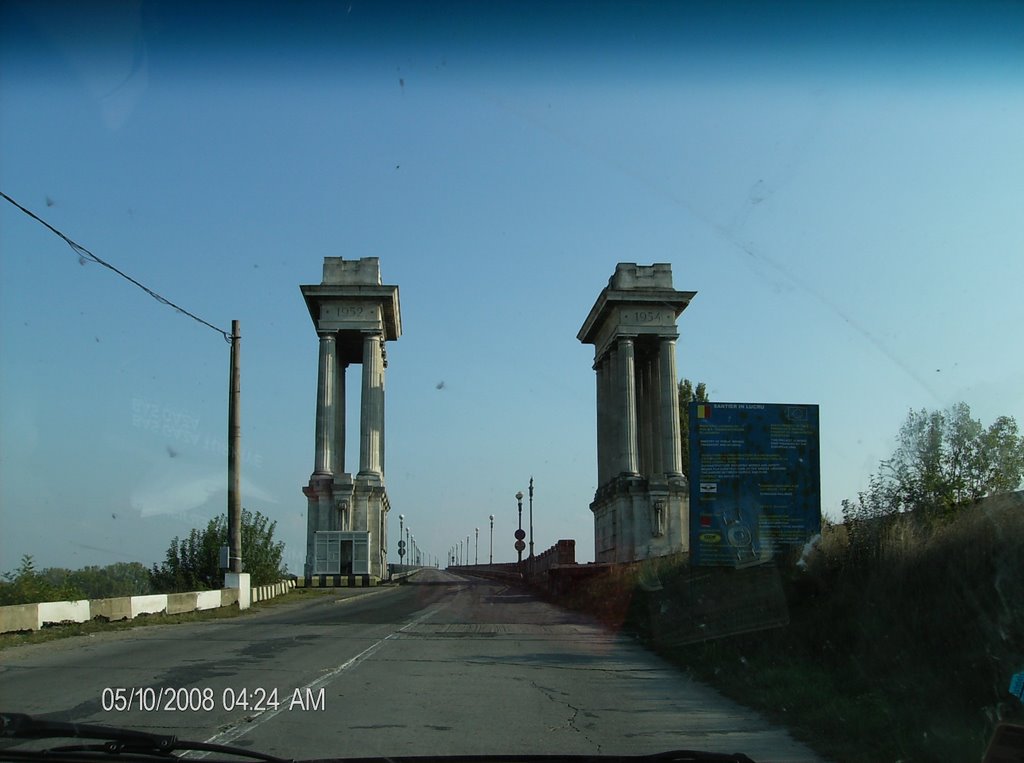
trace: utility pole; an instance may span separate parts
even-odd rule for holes
[[[228,419],[228,517],[229,539],[229,570],[233,573],[242,573],[241,522],[242,509],[241,502],[240,386],[240,322],[232,319]]]

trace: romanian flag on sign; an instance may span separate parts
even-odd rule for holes
[[[706,404],[698,404],[696,409],[697,413],[697,418],[700,419],[710,418],[711,412],[711,406]]]

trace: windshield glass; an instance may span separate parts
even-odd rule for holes
[[[742,752],[757,760],[979,760],[999,722],[1023,723],[1024,622],[1022,477],[1024,204],[1024,5],[1009,2],[892,4],[319,2],[315,3],[41,2],[0,4],[0,510],[0,711],[147,730],[297,758],[432,754]]]

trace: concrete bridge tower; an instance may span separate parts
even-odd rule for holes
[[[384,483],[385,446],[384,427],[384,379],[387,366],[386,342],[396,340],[402,335],[398,286],[382,285],[378,258],[348,260],[338,257],[325,257],[321,284],[300,286],[319,339],[314,468],[304,492],[308,502],[305,576],[329,575],[342,577],[338,583],[372,585],[387,575],[387,513],[390,507]],[[346,371],[351,364],[361,364],[360,446],[358,472],[354,475],[346,470]]]
[[[676,360],[677,319],[696,293],[674,290],[670,264],[638,265],[634,263],[619,263],[606,288],[600,293],[577,337],[582,343],[594,345],[597,398],[598,487],[591,507],[595,523],[595,561],[600,562],[626,562],[687,550],[689,509],[688,484],[682,471]]]

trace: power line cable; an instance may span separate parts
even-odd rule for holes
[[[0,190],[0,196],[48,229],[67,243],[75,253],[81,257],[107,268],[139,288],[162,304],[166,305],[221,334],[229,344],[232,342],[230,333],[206,321],[169,300],[125,273],[116,267],[100,258],[85,247],[79,244],[49,223],[30,211]]]

